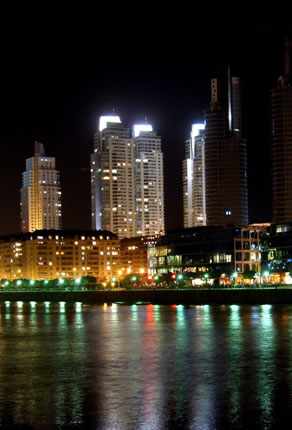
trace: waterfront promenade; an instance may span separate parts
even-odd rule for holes
[[[6,290],[4,289],[0,291],[0,301],[31,301],[42,302],[46,301],[57,302],[61,301],[68,302],[99,303],[107,303],[122,302],[128,304],[140,303],[165,304],[169,305],[174,304],[280,304],[292,304],[292,286],[264,286],[266,287],[226,288],[208,288],[176,289],[144,289],[128,290],[124,289],[112,290],[87,290],[77,289],[71,290],[58,288],[53,290],[41,289],[35,290],[31,289],[27,290]]]

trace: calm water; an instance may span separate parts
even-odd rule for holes
[[[73,305],[42,303],[15,303],[0,303],[0,428],[37,429],[67,428],[140,430],[179,429],[236,429],[257,428],[261,429],[286,428],[292,417],[292,306],[178,306]]]

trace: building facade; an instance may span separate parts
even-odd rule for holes
[[[247,166],[246,143],[241,134],[240,84],[239,79],[230,76],[229,67],[221,71],[220,77],[211,80],[211,99],[210,108],[204,111],[205,125],[205,174],[206,196],[206,225],[218,225],[222,226],[233,225],[248,225],[248,203],[247,180]]]
[[[206,225],[206,205],[205,182],[205,138],[204,134],[205,124],[193,124],[190,139],[186,141],[185,160],[183,160],[183,211],[184,227],[186,228]]]
[[[134,125],[133,130],[133,137],[135,141],[135,149],[136,153],[135,166],[135,181],[136,203],[136,234],[143,236],[155,235],[160,234],[164,234],[165,227],[164,222],[164,193],[163,160],[163,154],[161,150],[161,139],[153,130],[149,123],[144,125]]]
[[[147,238],[139,236],[135,238],[127,238],[121,239],[120,244],[120,262],[121,270],[120,274],[122,278],[129,274],[146,274],[148,266],[147,253],[148,245]]]
[[[272,122],[271,126],[272,136],[272,215],[273,223],[283,223],[292,221],[292,126],[292,93],[290,68],[292,58],[291,54],[292,44],[286,41],[285,46],[285,74],[278,79],[277,87],[271,90],[270,96],[271,104],[271,118]]]
[[[250,272],[261,273],[261,262],[262,240],[269,226],[268,224],[253,224],[247,226],[227,228],[215,227],[200,227],[177,230],[173,231],[158,239],[156,244],[148,249],[148,261],[150,273],[155,273],[159,274],[168,273],[190,273],[203,276],[205,274],[215,278],[224,274],[229,277],[235,275],[240,277],[245,273]]]
[[[101,117],[99,123],[99,129],[95,135],[94,148],[94,152],[91,157],[91,203],[92,211],[91,215],[92,223],[92,229],[105,229],[117,234],[120,238],[136,236],[135,199],[135,181],[134,177],[135,157],[135,142],[130,136],[130,130],[124,127],[117,115],[112,117]]]
[[[121,238],[127,238],[148,235],[164,233],[164,196],[163,173],[163,155],[161,151],[161,139],[152,129],[152,125],[134,125],[132,137],[130,134],[130,130],[123,125],[118,116],[100,117],[98,133],[95,134],[94,152],[91,157],[91,199],[92,207],[91,216],[93,229],[105,229],[113,232]]]
[[[271,224],[270,232],[263,244],[262,265],[263,265],[265,281],[267,283],[279,283],[292,284],[292,222],[286,222],[288,223]]]
[[[41,143],[35,142],[35,147],[34,156],[26,160],[26,170],[22,175],[21,201],[20,205],[21,219],[21,232],[32,232],[36,230],[47,229],[61,229],[61,196],[60,177],[59,173],[55,168],[55,158],[45,156],[44,147]]]
[[[118,276],[120,265],[120,245],[117,236],[107,231],[82,231],[78,232],[59,230],[42,230],[31,233],[23,233],[16,235],[12,235],[0,238],[0,279],[5,279],[9,280],[18,279],[43,280],[44,279],[50,280],[60,278],[68,279],[79,278],[83,276],[95,276],[99,282],[109,280],[114,276]]]

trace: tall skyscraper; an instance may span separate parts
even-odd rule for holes
[[[99,129],[95,135],[94,144],[94,152],[91,157],[91,176],[92,228],[97,229],[108,230],[116,234],[121,238],[128,237],[133,237],[136,235],[135,212],[135,183],[134,178],[135,156],[135,142],[130,136],[130,130],[123,125],[118,116],[101,116],[99,122]]]
[[[205,124],[193,124],[190,138],[186,142],[185,158],[183,161],[183,207],[184,227],[186,228],[206,225],[206,211],[205,180],[205,138],[204,134]]]
[[[135,163],[135,180],[136,202],[136,234],[144,236],[147,235],[164,234],[165,227],[164,222],[164,189],[163,166],[163,155],[161,151],[161,139],[153,130],[151,124],[138,125],[137,123],[133,128],[133,137],[135,141],[136,158]]]
[[[272,219],[274,223],[279,223],[292,221],[292,94],[291,79],[292,43],[286,40],[285,44],[284,67],[284,75],[279,77],[276,88],[272,89],[270,94],[271,102],[271,118],[272,122],[271,126],[272,136]]]
[[[26,232],[32,232],[36,230],[49,229],[61,229],[61,193],[59,172],[55,168],[55,158],[45,156],[44,147],[40,142],[35,142],[34,156],[26,160],[26,171],[22,173],[23,182],[21,190],[21,231]]]
[[[241,129],[240,86],[239,78],[231,77],[229,67],[221,71],[220,77],[211,80],[211,99],[210,108],[206,110],[204,114],[205,120],[205,172],[206,194],[206,211],[207,225],[219,225],[223,226],[232,225],[243,225],[248,224],[248,205],[246,141],[242,138]]]
[[[163,155],[161,151],[161,139],[152,129],[151,124],[134,125],[132,137],[130,135],[130,130],[123,125],[118,116],[102,116],[99,122],[99,129],[95,135],[94,144],[94,152],[91,156],[91,177],[92,229],[108,230],[116,234],[121,238],[164,233],[164,198],[163,175]]]

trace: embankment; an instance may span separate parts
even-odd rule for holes
[[[57,302],[61,301],[68,302],[99,303],[128,302],[128,303],[143,302],[149,302],[155,304],[256,304],[292,304],[292,289],[282,287],[277,289],[273,288],[243,289],[211,289],[169,290],[158,290],[110,291],[74,291],[70,292],[66,291],[10,292],[0,292],[0,301],[31,301],[42,302],[46,301]]]

